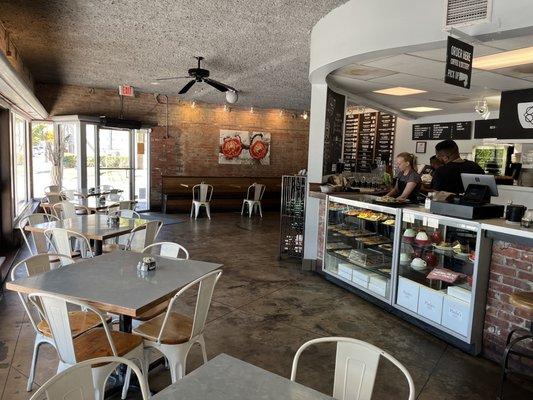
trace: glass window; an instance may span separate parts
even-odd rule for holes
[[[15,216],[17,216],[22,212],[28,201],[27,166],[28,162],[27,145],[27,132],[26,128],[27,124],[25,120],[15,115],[14,120],[13,148],[14,182]]]
[[[96,138],[97,126],[92,124],[86,124],[86,154],[87,160],[86,164],[87,178],[87,188],[91,188],[96,187]]]
[[[149,130],[144,129],[133,131],[135,139],[135,198],[138,202],[137,207],[138,210],[147,210],[149,207],[148,191],[149,193],[148,182],[148,137]]]
[[[61,123],[58,128],[59,128],[60,139],[63,149],[63,161],[62,165],[63,169],[62,174],[62,185],[65,189],[74,190],[78,189],[78,171],[77,167],[78,161],[78,138],[77,131],[78,123]]]
[[[54,137],[53,124],[46,122],[34,122],[32,125],[32,154],[33,176],[33,198],[40,198],[44,196],[44,188],[54,183],[51,181],[52,157],[54,145]]]

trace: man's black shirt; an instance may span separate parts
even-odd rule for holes
[[[432,186],[433,190],[450,192],[458,194],[460,193],[464,193],[464,190],[461,178],[461,173],[480,174],[485,174],[484,170],[476,163],[468,160],[464,160],[461,162],[450,162],[442,166],[435,170],[432,181]]]

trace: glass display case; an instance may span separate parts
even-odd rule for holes
[[[484,306],[484,291],[486,291],[487,267],[480,271],[479,265],[488,266],[490,254],[489,246],[480,233],[481,227],[477,222],[446,217],[417,210],[404,209],[401,218],[399,244],[399,255],[397,259],[397,278],[394,305],[403,311],[469,344],[480,346],[483,312],[479,310]]]
[[[401,215],[401,210],[389,207],[378,205],[363,201],[364,195],[359,201],[330,196],[328,200],[326,238],[325,242],[323,271],[327,274],[390,304],[391,300],[391,276],[394,275],[396,248],[399,243],[395,238],[398,234]]]

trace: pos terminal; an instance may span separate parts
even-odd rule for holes
[[[498,191],[495,179],[493,175],[483,175],[462,173],[461,177],[465,193],[453,199],[453,202],[441,202],[433,201],[431,204],[431,212],[438,214],[467,219],[480,219],[499,218],[503,216],[504,210],[504,205],[490,204],[491,196],[498,196]]]

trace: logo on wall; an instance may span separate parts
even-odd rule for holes
[[[533,129],[533,102],[527,102],[525,103],[517,103],[517,109],[518,115],[521,126],[525,129]]]
[[[219,164],[233,164],[256,165],[270,165],[270,154],[271,138],[270,133],[260,132],[239,131],[229,130],[220,130],[219,155]]]

